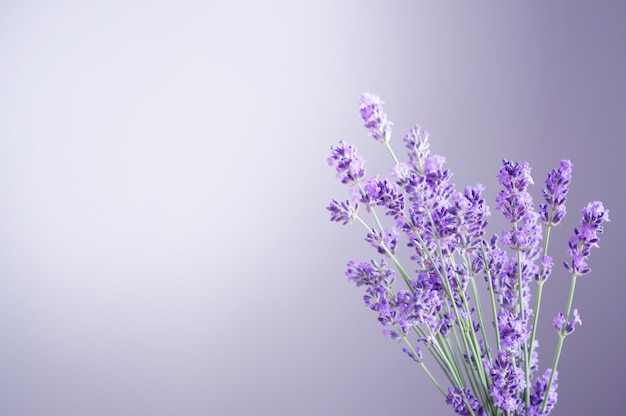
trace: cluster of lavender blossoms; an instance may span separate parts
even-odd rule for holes
[[[403,351],[424,370],[457,415],[547,416],[557,402],[557,367],[564,340],[581,322],[578,310],[571,311],[576,279],[590,272],[587,262],[592,247],[596,247],[609,212],[599,201],[591,202],[582,210],[582,220],[569,241],[569,260],[563,264],[571,276],[571,287],[565,310],[554,318],[558,342],[551,368],[539,372],[536,332],[543,286],[553,270],[553,259],[547,254],[550,231],[561,222],[566,213],[565,205],[573,166],[567,159],[548,174],[543,191],[543,201],[536,209],[528,188],[533,182],[529,164],[504,160],[497,177],[502,189],[496,198],[496,207],[511,225],[499,235],[487,238],[485,231],[490,210],[482,196],[485,187],[479,184],[457,191],[450,181],[452,174],[445,167],[445,157],[429,153],[429,133],[416,124],[403,139],[408,152],[408,162],[399,162],[389,144],[392,128],[377,96],[365,93],[360,98],[360,114],[371,137],[385,145],[393,159],[392,180],[366,176],[364,162],[354,147],[342,141],[332,149],[328,162],[336,171],[336,177],[350,188],[349,198],[341,201],[333,200],[327,208],[333,221],[348,224],[356,221],[366,228],[366,240],[383,258],[364,262],[349,261],[346,274],[348,279],[365,290],[364,301],[367,307],[376,312],[384,334],[405,344]],[[403,239],[411,254],[412,270],[406,270],[395,255]],[[446,391],[425,365],[428,359],[440,366],[448,386]],[[477,280],[484,281],[491,301],[485,306],[480,303]],[[398,289],[397,274],[405,283]]]

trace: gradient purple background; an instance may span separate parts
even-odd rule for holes
[[[566,341],[560,369],[560,400],[553,415],[622,414],[624,361],[623,301],[626,288],[619,235],[624,233],[623,127],[626,104],[626,7],[619,2],[554,1],[535,6],[524,3],[400,2],[251,2],[228,5],[215,2],[108,1],[4,2],[0,5],[0,414],[10,416],[308,415],[451,414],[424,374],[389,339],[382,337],[374,314],[362,307],[361,293],[344,279],[345,262],[372,256],[358,228],[332,225],[324,208],[331,198],[346,195],[325,163],[329,148],[341,138],[358,146],[372,172],[386,171],[389,159],[381,147],[367,138],[357,113],[358,95],[365,90],[380,95],[395,126],[395,144],[415,122],[431,130],[432,150],[446,156],[458,186],[483,182],[491,202],[497,191],[495,177],[502,157],[530,161],[538,185],[561,158],[571,158],[575,168],[567,218],[552,240],[552,255],[563,261],[566,241],[587,200],[602,199],[613,217],[591,263],[593,274],[579,282],[576,300],[584,325]],[[555,271],[546,291],[539,337],[542,369],[550,364],[556,338],[549,321],[565,304],[569,278]]]

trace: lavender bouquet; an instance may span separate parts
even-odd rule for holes
[[[449,405],[460,415],[548,415],[557,402],[557,368],[564,341],[581,322],[578,311],[572,307],[577,278],[590,272],[587,262],[591,249],[597,245],[609,212],[600,201],[590,202],[582,211],[582,220],[569,241],[569,260],[563,263],[572,280],[565,310],[552,320],[559,338],[551,367],[542,372],[539,368],[536,333],[543,288],[553,268],[553,260],[548,254],[549,232],[563,220],[573,164],[567,159],[548,174],[543,191],[544,202],[535,209],[528,187],[533,181],[529,164],[504,160],[497,177],[502,188],[496,199],[496,207],[510,223],[510,228],[490,238],[484,236],[490,209],[481,195],[484,189],[483,185],[469,186],[459,193],[450,181],[452,173],[444,168],[445,157],[429,154],[429,133],[416,124],[403,140],[408,152],[408,162],[400,162],[390,145],[392,126],[382,108],[383,102],[376,96],[365,93],[360,98],[360,114],[371,137],[385,146],[393,159],[392,179],[366,178],[363,161],[354,147],[343,142],[332,148],[328,163],[335,168],[337,178],[349,187],[349,199],[342,201],[333,200],[327,208],[333,221],[348,224],[356,221],[366,229],[366,241],[383,257],[378,261],[348,262],[346,274],[348,279],[365,290],[364,304],[377,313],[385,335],[404,343],[403,351],[424,370]],[[397,255],[403,237],[410,252],[411,268],[405,268]],[[445,383],[438,381],[426,366],[434,362],[441,368]],[[477,280],[485,282],[489,301],[481,305]],[[393,284],[398,274],[403,282]]]

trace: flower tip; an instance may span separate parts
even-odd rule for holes
[[[360,101],[361,105],[365,104],[369,104],[373,102],[377,102],[382,103],[379,96],[368,92],[363,92],[360,96]]]
[[[560,161],[560,169],[564,172],[570,172],[571,174],[571,171],[573,164],[569,159],[565,159]]]
[[[369,130],[370,136],[376,140],[385,143],[389,141],[391,133],[391,127],[394,124],[387,120],[387,116],[384,112],[382,106],[384,103],[378,96],[366,92],[360,95],[360,107],[359,111],[365,127]]]

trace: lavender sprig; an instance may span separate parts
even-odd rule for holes
[[[392,179],[366,176],[364,162],[354,147],[342,141],[332,149],[328,162],[335,170],[337,178],[349,187],[351,198],[344,201],[332,200],[327,208],[333,221],[347,225],[357,220],[366,230],[365,240],[384,258],[379,261],[349,262],[346,273],[348,280],[365,289],[364,304],[376,313],[384,334],[404,343],[403,351],[422,368],[456,413],[462,415],[545,416],[553,409],[557,399],[557,367],[564,339],[582,322],[576,308],[570,317],[576,279],[589,273],[588,260],[591,248],[596,246],[608,215],[601,202],[592,202],[584,209],[582,222],[568,243],[570,260],[563,265],[573,276],[566,309],[553,320],[559,338],[552,367],[531,383],[538,365],[536,332],[543,286],[552,272],[554,261],[548,254],[549,231],[563,220],[572,170],[570,161],[562,160],[559,167],[549,173],[542,191],[544,201],[535,209],[530,190],[533,181],[529,164],[504,160],[497,178],[503,188],[496,198],[496,207],[512,225],[499,236],[485,238],[489,208],[481,195],[485,188],[480,184],[457,191],[445,166],[445,157],[430,153],[429,133],[416,124],[404,138],[408,161],[400,162],[390,145],[392,123],[388,120],[379,97],[365,93],[360,98],[360,114],[370,136],[385,145],[393,160]],[[450,386],[446,392],[425,365],[432,358],[441,368]],[[404,244],[410,249],[414,275],[407,272],[396,255]],[[491,307],[482,309],[476,279],[485,278]],[[495,331],[495,351],[489,344],[489,328]],[[529,305],[535,282],[537,286],[534,309]],[[397,288],[396,271],[402,278],[406,288]],[[490,310],[493,326],[489,325],[482,310]],[[423,345],[430,356],[424,356],[419,344]],[[417,345],[410,341],[412,335],[417,335]]]
[[[577,310],[574,310],[574,320],[568,321],[578,277],[588,274],[591,270],[587,267],[587,263],[592,247],[598,247],[599,235],[604,231],[602,223],[609,221],[609,212],[600,201],[589,202],[582,212],[581,227],[574,229],[574,236],[570,238],[568,252],[572,263],[564,262],[564,266],[571,274],[571,284],[565,314],[560,313],[555,320],[555,324],[559,336],[552,367],[553,371],[548,382],[541,411],[546,411],[548,404],[548,399],[557,369],[564,341],[567,335],[573,332],[576,324],[582,324]]]
[[[551,229],[559,224],[566,214],[566,210],[565,203],[567,199],[567,195],[572,177],[572,163],[568,160],[561,160],[559,168],[551,171],[545,181],[545,188],[542,189],[542,193],[546,202],[539,205],[539,211],[541,219],[546,227],[544,238],[544,245],[541,257],[541,266],[540,273],[536,276],[537,284],[537,296],[535,306],[535,312],[529,345],[531,355],[532,355],[535,342],[536,330],[537,329],[544,283],[545,283],[552,271],[553,265],[553,258],[547,255]]]
[[[377,96],[367,93],[361,94],[360,103],[360,113],[364,122],[364,126],[368,129],[370,136],[376,140],[383,143],[388,142],[391,136],[391,128],[393,124],[387,120],[387,116],[382,107],[383,101]]]

